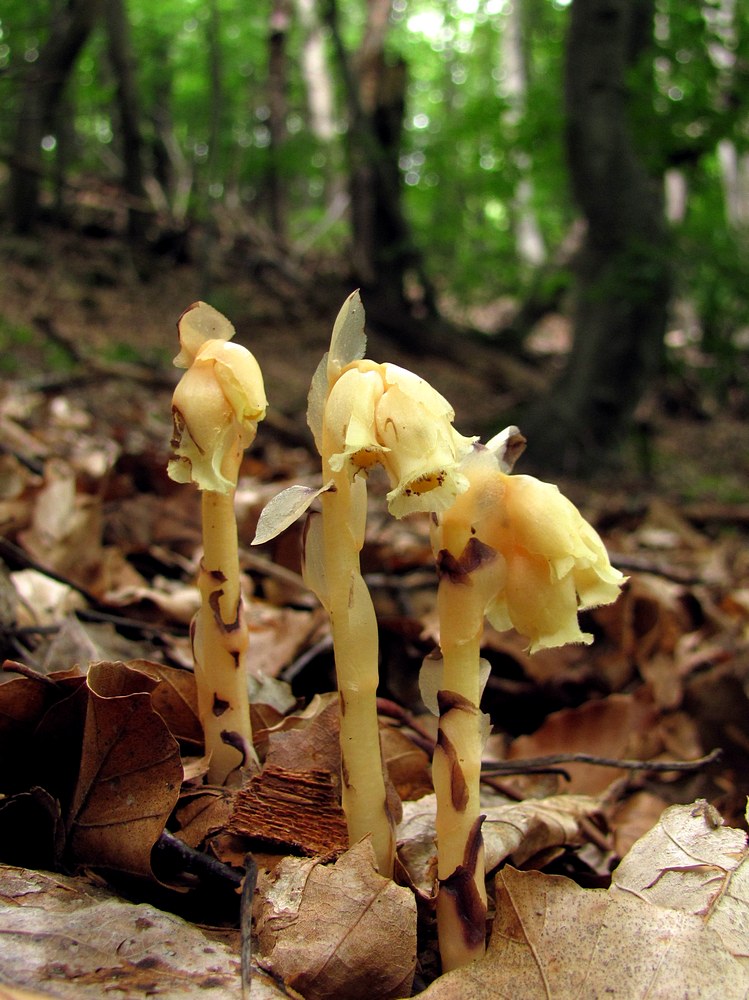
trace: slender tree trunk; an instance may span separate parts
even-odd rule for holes
[[[116,100],[119,117],[121,148],[124,167],[123,185],[129,200],[128,209],[128,240],[134,249],[143,250],[146,240],[146,228],[149,217],[143,170],[143,142],[141,130],[139,101],[135,77],[134,60],[130,35],[130,27],[124,0],[105,0],[105,19],[108,43],[108,53],[116,84]]]
[[[314,136],[323,143],[330,143],[335,138],[335,106],[332,82],[326,58],[324,36],[317,17],[315,0],[296,0],[297,13],[305,33],[301,56],[301,67],[306,86],[310,117],[310,128]]]
[[[369,0],[367,23],[361,45],[355,59],[350,59],[343,45],[335,0],[327,0],[326,16],[346,94],[349,121],[346,136],[353,240],[352,263],[354,278],[361,287],[369,321],[386,332],[400,332],[405,340],[410,332],[414,339],[428,340],[423,329],[418,329],[419,321],[437,315],[432,290],[425,276],[421,256],[415,246],[402,206],[402,182],[399,164],[408,68],[403,60],[389,60],[384,51],[392,0]],[[407,272],[417,275],[422,287],[421,317],[415,323],[414,309],[405,292]]]
[[[575,340],[564,374],[553,392],[522,420],[529,440],[529,459],[546,468],[580,473],[591,470],[595,460],[613,448],[629,427],[635,406],[660,368],[670,287],[668,234],[664,218],[663,176],[651,174],[636,140],[630,118],[632,95],[629,80],[634,66],[644,57],[652,37],[655,0],[573,0],[567,45],[566,79],[567,151],[573,193],[587,223],[585,242],[576,262]]]
[[[15,155],[11,168],[9,187],[9,218],[16,231],[27,232],[34,228],[39,209],[40,186],[44,175],[41,154],[41,142],[46,130],[54,122],[58,106],[70,74],[102,8],[103,0],[70,0],[53,21],[49,36],[36,61],[28,65],[23,83],[18,122],[15,133],[14,148]]]
[[[270,18],[268,80],[269,129],[270,133],[270,160],[267,180],[268,186],[268,201],[271,227],[275,235],[282,243],[286,241],[287,231],[288,200],[280,161],[288,138],[288,133],[286,121],[288,112],[288,62],[287,45],[291,16],[289,0],[273,0]]]
[[[532,24],[528,9],[528,0],[513,0],[504,18],[504,26],[501,39],[501,53],[504,95],[509,105],[504,117],[504,124],[511,129],[525,116],[528,82],[528,60],[526,47]],[[530,153],[516,145],[511,154],[520,177],[516,184],[512,206],[512,213],[517,252],[520,259],[533,268],[544,264],[547,255],[543,238],[533,205],[534,189],[531,177],[532,158]]]

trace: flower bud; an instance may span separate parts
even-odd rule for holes
[[[186,337],[180,321],[182,350],[177,360],[188,360],[190,365],[175,389],[172,404],[174,431],[171,444],[174,454],[168,465],[168,475],[177,482],[194,482],[200,489],[226,493],[235,487],[243,451],[255,438],[258,422],[264,417],[267,405],[261,371],[253,355],[246,348],[223,339],[208,339],[199,344],[200,324],[191,320]],[[185,315],[189,317],[208,307],[201,303]]]

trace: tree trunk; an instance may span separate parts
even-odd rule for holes
[[[128,237],[131,247],[140,251],[145,247],[147,223],[149,216],[142,164],[143,144],[140,122],[140,110],[134,70],[134,61],[130,36],[130,28],[124,0],[105,0],[105,16],[108,44],[108,54],[116,84],[116,100],[119,116],[121,150],[124,164],[123,185],[128,198]]]
[[[350,60],[344,48],[339,28],[336,0],[328,0],[326,16],[345,89],[349,115],[346,137],[353,240],[352,257],[353,278],[361,288],[369,322],[387,333],[401,334],[404,341],[429,341],[428,332],[423,329],[423,321],[437,315],[431,288],[425,277],[420,254],[416,248],[402,207],[402,183],[399,164],[408,68],[403,60],[388,61],[384,46],[392,0],[368,0],[368,23],[355,61]],[[417,276],[422,287],[422,300],[417,309],[405,292],[408,272]]]
[[[596,460],[609,453],[629,428],[635,407],[661,366],[670,283],[668,234],[664,218],[662,175],[651,175],[635,138],[630,117],[632,94],[629,82],[632,68],[643,58],[653,36],[654,0],[573,0],[567,45],[566,77],[567,153],[574,196],[587,222],[586,238],[576,261],[575,341],[565,370],[555,390],[523,418],[522,426],[529,439],[529,460],[544,468],[577,473],[590,472]]]
[[[53,20],[48,38],[35,62],[28,64],[22,87],[22,94],[14,142],[14,158],[11,168],[9,187],[9,218],[14,229],[19,232],[27,232],[33,229],[38,216],[40,188],[44,173],[41,155],[41,143],[46,130],[51,127],[68,78],[101,10],[103,0],[68,0],[67,4]]]
[[[291,19],[290,0],[273,0],[270,16],[268,78],[268,92],[270,147],[270,159],[267,179],[268,189],[268,201],[271,228],[280,243],[286,242],[288,207],[283,172],[281,168],[281,158],[288,136],[286,120],[288,111],[287,91],[288,87],[288,66],[287,43]]]
[[[504,17],[504,25],[501,37],[501,64],[503,72],[503,95],[507,102],[507,110],[504,115],[504,125],[511,130],[524,117],[526,110],[529,71],[527,49],[528,39],[533,28],[532,16],[534,12],[528,10],[528,0],[515,0],[509,6]],[[510,153],[519,176],[512,201],[512,221],[518,257],[532,268],[540,267],[546,260],[546,248],[533,205],[534,189],[531,173],[532,165],[532,154],[516,145]]]

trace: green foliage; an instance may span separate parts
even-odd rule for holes
[[[522,294],[539,283],[538,271],[518,254],[517,222],[531,211],[549,257],[558,249],[577,213],[569,194],[564,148],[563,63],[569,0],[512,0],[462,0],[394,0],[387,42],[389,57],[404,59],[410,79],[400,161],[408,219],[436,287],[465,302]],[[128,0],[147,169],[160,185],[173,217],[208,219],[214,210],[268,225],[269,177],[272,171],[284,184],[289,210],[289,237],[293,241],[318,232],[315,250],[346,251],[346,219],[324,222],[334,191],[345,187],[342,133],[346,118],[344,89],[328,33],[326,55],[334,92],[337,135],[325,142],[312,134],[301,56],[306,31],[294,14],[288,35],[287,139],[279,149],[270,148],[268,66],[271,0],[249,5],[238,0]],[[749,217],[727,221],[719,143],[729,143],[744,171],[749,148],[749,25],[745,2],[704,1],[657,0],[653,47],[633,73],[632,121],[654,174],[679,170],[688,188],[687,213],[673,225],[674,268],[679,294],[693,302],[703,331],[702,349],[715,359],[715,382],[729,384],[731,367],[747,353],[734,331],[749,326],[747,311]],[[68,174],[111,181],[120,177],[122,155],[103,25],[98,26],[79,60],[64,99],[74,124],[74,144],[67,143]],[[5,0],[0,21],[0,149],[12,150],[23,79],[49,35],[58,0]],[[343,43],[354,54],[361,41],[367,7],[356,0],[337,0]],[[515,15],[520,18],[520,48],[525,70],[524,93],[514,90],[508,75],[507,37]],[[50,123],[44,154],[51,169],[60,152],[59,123]],[[549,267],[549,281],[566,280]],[[212,65],[218,67],[218,81],[211,82]]]

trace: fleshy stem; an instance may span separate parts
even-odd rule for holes
[[[204,730],[206,751],[211,755],[208,778],[211,783],[223,783],[229,773],[254,756],[245,665],[248,637],[243,618],[239,574],[238,545],[233,489],[225,494],[206,490],[202,492],[203,554],[198,582],[202,603],[195,621],[193,639],[199,715]]]
[[[368,589],[361,574],[359,556],[363,544],[366,515],[366,482],[361,475],[350,481],[348,469],[333,474],[333,487],[321,495],[325,568],[340,704],[340,739],[342,759],[342,800],[351,845],[370,833],[380,874],[392,876],[394,857],[394,834],[387,807],[379,737],[376,697],[378,682],[378,634],[375,612]],[[327,431],[323,431],[323,467],[327,473],[330,454]]]
[[[483,613],[470,598],[470,583],[456,585],[444,577],[439,586],[438,602],[444,675],[438,698],[440,711],[438,736],[433,761],[433,780],[437,798],[436,832],[437,836],[439,889],[437,901],[437,916],[439,947],[444,972],[463,965],[484,955],[487,906],[484,872],[484,857],[479,799],[482,745],[479,668]]]

